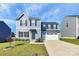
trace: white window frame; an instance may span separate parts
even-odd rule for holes
[[[48,24],[48,28],[51,29],[51,24]]]
[[[53,29],[56,29],[56,24],[54,24],[53,27]]]
[[[35,20],[31,20],[31,25],[34,26],[35,26]]]

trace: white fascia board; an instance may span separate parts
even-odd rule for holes
[[[78,36],[78,19],[76,15],[76,39]]]

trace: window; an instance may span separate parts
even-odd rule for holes
[[[50,25],[49,23],[48,28],[51,29],[51,24]]]
[[[32,20],[32,26],[35,26],[35,20]]]
[[[53,28],[56,29],[56,24],[55,25],[54,23]]]
[[[25,20],[25,26],[27,26],[27,20]]]
[[[66,27],[68,28],[68,23],[66,23]]]
[[[37,26],[37,20],[35,20],[35,26]]]
[[[29,32],[24,32],[24,37],[29,37]]]
[[[25,26],[25,21],[22,21],[22,26]]]
[[[20,26],[22,26],[22,20],[20,20]]]
[[[20,32],[19,30],[19,37],[23,37],[23,32]]]
[[[48,31],[47,34],[48,35],[49,35]]]
[[[43,28],[44,27],[47,25],[43,24]]]

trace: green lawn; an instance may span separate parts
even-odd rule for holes
[[[9,43],[0,43],[0,56],[31,56],[35,55],[36,52],[39,56],[47,56],[48,55],[44,45],[42,44],[34,44],[36,45],[32,44],[28,44],[30,43],[27,41],[22,42],[24,41],[16,41],[11,44],[15,47],[14,48],[5,50],[4,48],[9,45],[7,44]]]
[[[63,39],[61,40],[67,42],[72,43],[78,45],[79,45],[79,39]]]

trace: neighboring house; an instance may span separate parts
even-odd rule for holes
[[[31,41],[34,40],[41,38],[41,23],[39,18],[33,18],[29,17],[31,18],[27,17],[27,16],[24,12],[19,16],[18,17],[16,20],[16,38],[25,39],[30,39]]]
[[[60,33],[58,26],[59,27],[57,22],[42,22],[41,25],[41,35],[42,39],[47,40],[58,40],[60,36],[59,32]]]
[[[63,21],[62,21],[60,29],[61,31],[61,37],[64,38],[78,38],[79,36],[79,15],[68,15],[70,16],[65,16]]]
[[[2,21],[0,21],[0,28],[1,26],[0,31],[0,42],[2,42],[6,41],[6,40],[11,34],[11,30],[9,26],[8,28],[8,25]]]
[[[24,12],[22,13],[17,17],[17,19],[16,19],[16,38],[19,38],[19,39],[29,39],[30,41],[34,41],[40,38],[40,39],[46,39],[42,37],[44,35],[40,33],[44,33],[44,31],[42,29],[45,28],[42,25],[44,25],[44,24],[49,24],[50,27],[52,28],[49,28],[49,29],[45,29],[46,30],[45,35],[46,33],[49,33],[51,38],[48,39],[53,39],[53,37],[56,37],[54,35],[57,35],[57,37],[58,37],[59,30],[58,30],[58,23],[55,22],[41,22],[41,20],[39,18],[32,18],[27,16]],[[55,27],[54,24],[56,25],[56,28],[54,28]],[[53,37],[51,35],[53,35]],[[53,26],[53,27],[52,27]],[[47,28],[47,27],[46,27]],[[47,37],[47,36],[46,37]],[[55,39],[55,38],[54,38]],[[58,38],[57,39],[58,39]]]

